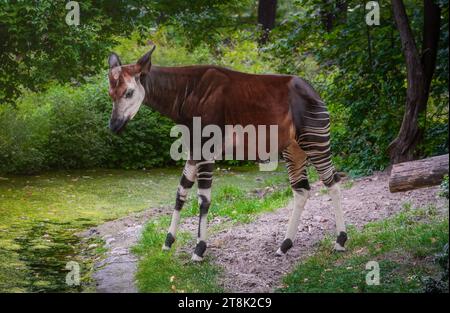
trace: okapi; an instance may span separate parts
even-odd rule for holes
[[[331,161],[330,142],[330,119],[326,106],[312,87],[301,78],[289,75],[256,75],[243,73],[216,66],[204,65],[200,66],[168,67],[152,66],[151,58],[154,48],[140,58],[136,64],[122,65],[118,56],[114,52],[109,56],[109,93],[113,101],[110,129],[115,133],[121,132],[129,120],[134,117],[143,103],[149,106],[179,124],[192,127],[192,117],[202,117],[203,125],[214,124],[222,128],[226,125],[278,125],[278,148],[286,162],[290,183],[294,196],[294,205],[284,240],[275,255],[283,255],[291,248],[310,189],[307,177],[306,167],[308,162],[315,167],[321,180],[328,188],[335,214],[337,237],[334,247],[336,251],[343,251],[347,236],[341,204],[340,179]],[[176,194],[176,200],[171,222],[163,249],[170,249],[175,240],[180,217],[180,212],[186,200],[188,192],[197,180],[198,188],[198,199],[200,210],[197,244],[192,257],[193,261],[202,261],[206,247],[207,216],[211,201],[211,190],[214,160],[199,160],[187,159]]]

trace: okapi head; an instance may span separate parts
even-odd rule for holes
[[[110,87],[109,88],[109,94],[113,101],[113,107],[109,125],[110,129],[117,134],[123,130],[129,120],[131,120],[137,113],[145,97],[145,91],[140,80],[141,75],[145,75],[151,70],[151,56],[156,47],[154,45],[153,48],[138,60],[136,64],[122,65],[118,55],[114,53],[110,55],[108,60],[109,66],[109,72],[108,74]]]

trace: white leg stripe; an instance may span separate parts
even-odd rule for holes
[[[301,215],[304,209],[304,207],[309,196],[309,191],[305,189],[304,189],[300,191],[293,191],[294,193],[294,205],[292,213],[289,222],[288,229],[286,234],[285,239],[289,239],[293,240],[297,232],[299,224],[300,224]]]
[[[197,172],[197,168],[195,164],[190,164],[187,162],[186,161],[185,167],[183,171],[183,173],[187,179],[191,181],[191,182],[195,182],[195,180]]]
[[[182,201],[186,201],[188,193],[188,190],[183,187],[180,185],[179,184],[178,191],[179,197]]]
[[[197,240],[197,244],[200,241],[206,241],[207,233],[207,216],[205,215],[201,217],[200,223],[199,228],[200,226],[200,235]]]
[[[206,241],[207,233],[207,214],[203,214],[205,215],[200,215],[199,228],[199,234],[197,239],[197,243],[200,241]],[[207,188],[209,189],[198,189],[198,203],[200,206],[202,202],[202,198],[206,198],[206,201],[210,202],[211,200],[211,188]],[[201,197],[200,196],[204,196],[203,197]]]
[[[197,193],[200,197],[200,195],[204,196],[207,200],[207,201],[211,201],[211,188],[207,188],[209,189],[198,189]],[[198,201],[200,201],[197,203],[201,204],[201,199],[202,198],[198,197]]]
[[[173,213],[170,226],[169,228],[169,232],[174,236],[172,237],[176,237],[177,228],[180,220],[180,211],[174,210]]]
[[[332,200],[332,203],[334,211],[336,223],[336,231],[338,235],[341,232],[346,232],[346,229],[344,220],[343,211],[341,205],[341,192],[340,187],[338,183],[335,183],[333,186],[329,187],[329,193]]]

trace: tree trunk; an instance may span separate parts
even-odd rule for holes
[[[347,21],[347,17],[348,5],[347,0],[338,0],[337,3],[337,17],[340,23],[345,24]]]
[[[320,11],[321,19],[322,19],[322,23],[324,27],[327,32],[331,32],[333,27],[333,12],[331,2],[330,0],[323,0],[323,6]]]
[[[436,65],[436,60],[437,56],[439,39],[440,35],[441,14],[441,10],[439,6],[435,4],[433,0],[424,0],[424,19],[423,34],[422,57],[422,64],[424,69],[426,93],[427,97],[428,97],[430,90],[432,80]]]
[[[405,191],[420,188],[431,186],[438,185],[442,182],[444,176],[449,173],[449,156],[447,153],[446,155],[438,156],[416,161],[400,163],[393,166],[389,181],[389,188],[391,192]]]
[[[262,27],[262,31],[263,31],[262,35],[260,39],[260,44],[265,44],[268,40],[270,31],[274,28],[275,24],[276,16],[277,4],[277,0],[259,0],[258,9],[258,22]]]
[[[433,30],[432,35],[424,33],[424,47],[427,46],[427,51],[430,55],[423,59],[427,63],[427,67],[425,68],[415,42],[406,12],[404,4],[402,0],[392,0],[393,15],[399,32],[401,40],[406,63],[407,77],[407,84],[406,107],[401,127],[396,139],[390,145],[388,149],[392,165],[393,164],[412,160],[416,157],[415,150],[423,135],[428,97],[428,92],[432,76],[434,72],[439,34],[439,26],[436,31],[436,27],[439,23],[429,21],[430,18],[436,18],[435,5],[433,4],[433,0],[424,0],[425,6],[424,16],[428,22],[424,27],[427,31]],[[429,43],[425,44],[425,36]],[[436,19],[440,20],[440,14]]]
[[[348,5],[347,0],[323,0],[322,9],[321,7],[320,13],[322,21],[323,26],[327,32],[331,32],[337,24],[342,24],[346,23],[347,19],[347,15]]]

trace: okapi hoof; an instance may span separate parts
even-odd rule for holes
[[[286,239],[285,239],[280,247],[277,251],[276,254],[277,256],[281,256],[285,255],[290,248],[292,248],[293,244],[292,240],[288,238]]]
[[[334,251],[341,252],[342,252],[346,251],[345,246],[345,244],[348,239],[346,232],[340,232],[338,236],[337,237],[334,247]]]
[[[175,239],[173,235],[169,232],[166,237],[166,239],[164,244],[162,248],[163,251],[167,251],[170,250],[172,245],[175,241]]]
[[[192,256],[192,261],[199,262],[203,261],[203,256],[207,246],[205,241],[199,241],[196,246],[195,250]]]

